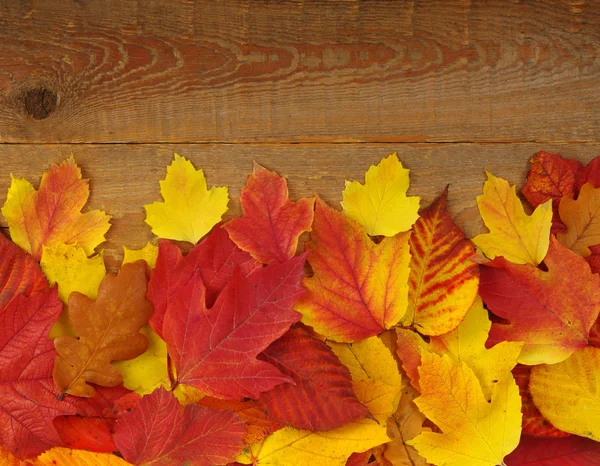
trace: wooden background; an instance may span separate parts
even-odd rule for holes
[[[89,208],[104,208],[113,218],[104,253],[113,269],[122,258],[122,245],[137,249],[153,238],[141,206],[159,199],[158,184],[176,151],[206,172],[209,185],[229,184],[232,197],[236,199],[255,161],[288,177],[292,199],[318,192],[331,203],[339,203],[345,179],[361,179],[370,165],[394,151],[411,171],[411,194],[421,195],[425,206],[450,183],[450,210],[469,237],[482,231],[474,197],[481,192],[485,168],[522,187],[531,154],[543,149],[587,162],[600,153],[600,1],[560,0],[372,0],[244,0],[0,0],[0,189],[0,204],[4,202],[11,174],[37,182],[50,163],[74,155],[92,186]],[[240,214],[239,203],[233,198],[228,216]]]

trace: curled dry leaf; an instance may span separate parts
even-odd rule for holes
[[[61,393],[87,397],[94,396],[95,390],[89,383],[110,387],[122,383],[122,377],[119,371],[109,362],[133,358],[143,353],[147,347],[147,338],[138,331],[147,322],[152,310],[152,304],[145,299],[147,278],[145,261],[124,265],[117,276],[107,275],[99,286],[98,298],[95,302],[86,296],[76,292],[71,294],[69,301],[70,318],[79,338],[66,336],[58,337],[54,342],[58,355],[55,362],[53,376]]]

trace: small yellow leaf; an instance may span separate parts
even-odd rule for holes
[[[152,232],[159,237],[176,240],[187,241],[194,244],[201,238],[210,231],[212,227],[220,221],[222,216],[227,210],[228,199],[228,187],[213,187],[208,191],[205,177],[201,169],[195,170],[191,162],[175,153],[173,162],[167,169],[166,178],[160,182],[160,189],[164,202],[156,202],[144,206],[147,213],[146,221],[152,228]]]
[[[564,361],[556,364],[533,366],[531,373],[529,388],[535,404],[545,418],[549,420],[558,429],[595,440],[600,442],[600,348],[586,347],[577,351]]]
[[[192,386],[184,384],[179,384],[173,391],[174,396],[176,397],[180,404],[180,405],[184,407],[190,404],[196,404],[205,397],[205,394],[196,388]]]
[[[447,355],[439,356],[429,352],[422,355],[422,364],[419,369],[421,396],[415,399],[415,403],[426,416],[439,427],[442,433],[425,432],[407,443],[415,447],[419,453],[434,465],[471,466],[496,466],[503,463],[504,457],[516,448],[519,442],[521,433],[521,400],[518,388],[510,372],[496,383],[492,392],[492,399],[489,403],[483,395],[479,381],[472,370],[463,362],[455,362]]]
[[[106,273],[102,252],[98,255],[88,258],[82,247],[77,244],[66,244],[62,242],[56,242],[49,246],[43,246],[40,265],[51,286],[58,283],[58,292],[60,300],[66,305],[70,294],[75,291],[82,293],[94,300],[96,299],[99,285]],[[67,335],[74,336],[75,332],[73,328],[66,307],[52,328],[50,334],[50,338]]]
[[[131,466],[130,463],[121,458],[109,453],[98,453],[81,450],[75,450],[59,447],[55,447],[45,452],[35,459],[29,461],[32,466],[52,466],[63,465],[92,466]]]
[[[373,235],[393,236],[400,232],[408,231],[418,217],[420,198],[416,196],[407,197],[406,193],[409,187],[409,170],[402,167],[395,152],[381,161],[377,166],[371,166],[365,176],[365,185],[355,181],[347,182],[343,195],[342,207],[346,216],[357,221],[364,226],[368,234]]]
[[[123,264],[128,263],[136,262],[138,260],[144,260],[147,264],[149,270],[152,270],[155,266],[158,254],[158,247],[148,242],[142,249],[137,250],[133,250],[123,247],[124,251],[124,255]]]
[[[352,377],[354,390],[362,404],[366,405],[373,416],[384,426],[388,418],[396,411],[402,390],[402,378],[399,372],[397,364],[389,349],[385,346],[379,338],[375,336],[352,344],[345,344],[328,341],[327,343],[345,366],[349,369]]]
[[[515,193],[515,186],[510,186],[506,180],[496,177],[488,172],[488,179],[484,185],[483,194],[477,197],[477,202],[482,219],[490,232],[476,236],[472,240],[490,260],[500,255],[513,263],[538,265],[544,258],[548,250],[551,224],[552,220],[552,200],[538,206],[530,217],[525,213],[521,202]]]

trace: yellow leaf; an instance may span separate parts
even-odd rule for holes
[[[409,170],[402,167],[395,152],[381,161],[377,166],[371,166],[365,176],[365,185],[355,181],[347,182],[343,195],[342,207],[346,216],[357,221],[364,226],[369,235],[393,236],[400,232],[408,231],[418,217],[420,198],[415,196],[407,197],[406,193],[409,187]]]
[[[112,364],[117,367],[123,376],[123,383],[125,387],[143,396],[152,392],[161,385],[168,387],[169,383],[167,364],[167,345],[154,331],[148,323],[140,331],[148,338],[148,348],[142,355],[130,360],[113,362]],[[124,247],[124,255],[123,264],[135,262],[140,259],[145,260],[149,268],[154,268],[158,249],[149,242],[142,250],[130,250]]]
[[[327,343],[345,366],[349,369],[352,377],[354,390],[360,401],[368,407],[370,412],[382,425],[386,423],[388,418],[396,411],[402,390],[402,379],[396,361],[389,350],[378,337],[372,337],[353,344],[345,344],[328,341]]]
[[[194,244],[207,233],[220,221],[222,216],[227,210],[228,199],[228,187],[213,187],[208,191],[205,177],[201,169],[195,170],[191,162],[175,153],[173,162],[167,169],[166,178],[160,182],[160,189],[164,202],[157,202],[144,206],[147,213],[146,221],[152,228],[152,232],[159,237],[176,240],[187,241]]]
[[[561,221],[566,225],[567,229],[566,233],[558,233],[557,237],[562,244],[581,256],[586,257],[592,255],[589,247],[600,244],[600,188],[595,189],[590,183],[585,183],[581,189],[577,199],[575,200],[567,196],[562,197],[559,206],[559,213]]]
[[[131,250],[123,246],[124,251],[124,255],[123,264],[128,263],[136,262],[138,260],[144,260],[147,264],[149,270],[152,270],[155,266],[158,254],[158,247],[150,243],[146,243],[148,244],[141,249],[137,250]]]
[[[83,248],[77,244],[66,244],[62,242],[56,242],[49,246],[44,245],[40,265],[51,286],[58,283],[58,292],[60,300],[66,305],[70,294],[75,291],[82,293],[92,299],[96,300],[99,285],[106,273],[102,252],[92,257],[88,258]],[[73,328],[66,307],[52,328],[50,334],[50,338],[67,335],[76,336]]]
[[[564,361],[556,364],[533,366],[531,373],[529,388],[535,404],[545,418],[549,420],[558,429],[595,440],[600,442],[600,348],[586,347],[577,351]]]
[[[92,466],[131,466],[130,463],[121,458],[109,453],[98,453],[81,450],[75,450],[59,447],[55,447],[45,452],[34,460],[29,460],[32,466],[52,466],[63,465]]]
[[[311,432],[287,427],[274,432],[265,439],[250,446],[236,461],[245,464],[290,466],[343,466],[352,453],[364,451],[389,441],[385,420],[382,425],[372,419],[362,419],[325,432]],[[391,353],[376,336],[351,345],[332,343],[330,345],[336,354],[341,355],[350,370],[358,400],[367,406],[369,410],[377,419],[386,419],[396,408],[401,390],[401,378]],[[393,361],[394,368],[390,367]]]
[[[415,399],[415,403],[424,414],[441,429],[442,433],[425,432],[407,443],[415,447],[421,456],[425,457],[432,464],[454,466],[495,466],[503,463],[504,457],[516,448],[519,442],[521,433],[521,400],[518,388],[511,374],[507,374],[494,385],[491,403],[485,399],[479,382],[473,371],[463,362],[454,362],[448,355],[440,356],[426,352],[422,357],[422,364],[419,369],[421,396]]]
[[[0,465],[5,466],[21,466],[27,463],[22,462],[6,449],[0,445]]]
[[[173,391],[174,396],[176,397],[180,404],[180,405],[184,407],[190,404],[196,404],[205,397],[205,394],[196,388],[192,386],[183,384],[179,384]]]
[[[461,323],[455,330],[440,336],[431,337],[428,345],[417,334],[409,330],[397,329],[399,350],[398,354],[415,388],[419,388],[419,384],[414,379],[418,377],[417,367],[422,359],[417,356],[427,352],[448,356],[456,363],[464,362],[471,368],[480,382],[482,391],[486,400],[490,400],[492,391],[495,381],[502,378],[514,368],[524,343],[520,342],[502,342],[489,349],[485,347],[491,325],[487,312],[480,297],[478,296]]]
[[[538,206],[530,217],[525,213],[521,202],[515,193],[515,186],[510,186],[506,180],[494,176],[488,172],[488,179],[484,185],[483,194],[477,197],[477,202],[482,219],[490,232],[485,234],[481,234],[472,239],[473,243],[480,248],[487,257],[491,259],[502,255],[506,260],[516,263],[538,265],[544,258],[548,250],[550,231],[552,219],[552,204],[550,200]]]

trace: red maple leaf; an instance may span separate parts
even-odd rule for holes
[[[205,297],[207,306],[213,306],[217,296],[230,280],[236,267],[240,268],[242,275],[246,276],[260,266],[248,253],[241,250],[231,241],[227,232],[221,226],[217,225],[206,238],[199,243],[184,257],[178,247],[167,240],[162,240],[159,244],[159,252],[155,268],[149,281],[147,298],[154,303],[154,311],[150,319],[150,323],[155,331],[162,337],[163,319],[169,304],[177,295],[180,289],[188,283],[194,275],[199,273],[206,288]]]
[[[295,255],[299,237],[302,232],[310,231],[313,218],[314,198],[303,198],[296,202],[289,201],[286,179],[257,165],[240,195],[240,200],[244,213],[242,217],[233,219],[224,226],[233,241],[242,249],[249,252],[257,261],[264,263],[283,262]]]
[[[205,302],[206,289],[199,271],[183,288],[182,286],[168,304],[163,323],[163,338],[167,344],[169,354],[175,366],[177,382],[194,386],[206,394],[219,398],[238,399],[245,397],[253,398],[281,383],[292,381],[269,363],[257,360],[256,356],[287,331],[292,324],[300,320],[300,314],[291,309],[303,292],[300,282],[304,274],[303,268],[305,254],[280,264],[273,264],[256,271],[245,278],[237,268],[231,280],[219,295],[213,307],[207,308]]]
[[[505,457],[504,461],[507,466],[590,466],[600,464],[600,443],[587,438],[573,436],[566,438],[536,438],[522,435],[519,445],[512,453]]]
[[[243,439],[245,432],[244,422],[234,414],[228,411],[216,411],[191,404],[183,408],[171,393],[160,388],[142,399],[132,412],[122,416],[115,427],[114,441],[124,458],[135,465],[150,463],[154,466],[165,466],[190,462],[196,466],[219,464],[225,464],[233,460],[244,446]]]
[[[307,331],[300,327],[291,329],[282,337],[269,346],[258,358],[271,364],[293,380],[295,384],[281,384],[262,394],[257,403],[269,413],[269,417],[282,424],[313,431],[329,430],[343,425],[354,420],[370,416],[369,410],[358,401],[354,392],[350,372],[325,343],[309,335]]]

